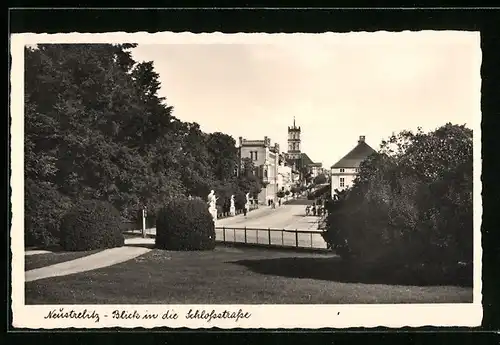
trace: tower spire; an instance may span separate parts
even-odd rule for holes
[[[293,127],[295,128],[296,127],[295,124],[295,115],[293,118]]]

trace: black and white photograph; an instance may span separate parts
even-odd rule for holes
[[[141,33],[13,35],[11,40],[12,182],[13,225],[11,230],[13,318],[18,327],[37,328],[98,327],[278,328],[448,326],[478,325],[481,320],[481,49],[478,31],[425,31],[300,34],[239,34]]]

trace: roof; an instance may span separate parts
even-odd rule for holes
[[[313,163],[309,164],[309,166],[314,167],[322,167],[322,163],[320,162],[316,162],[318,163]]]
[[[359,167],[360,163],[366,158],[370,155],[376,152],[375,150],[363,141],[359,141],[357,146],[353,149],[335,164],[330,167],[333,168],[355,168]]]
[[[301,157],[303,165],[309,165],[314,163],[308,156],[306,153],[301,153]]]

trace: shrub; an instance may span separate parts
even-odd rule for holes
[[[108,202],[92,200],[85,200],[80,202],[64,216],[61,223],[60,242],[61,246],[66,250],[71,251],[81,251],[119,247],[124,245],[124,238],[121,229],[121,219],[118,210]]]
[[[215,226],[206,203],[200,200],[177,199],[172,201],[159,211],[157,215],[156,240],[156,248],[172,250],[213,250],[215,247]]]
[[[25,246],[47,246],[55,244],[59,241],[59,230],[62,217],[72,205],[70,199],[60,194],[55,187],[47,183],[36,183],[27,178],[25,185],[25,211],[24,215],[25,221]]]
[[[324,174],[319,174],[313,179],[313,183],[317,185],[327,183],[328,180],[326,175]]]
[[[382,144],[383,152],[373,156],[363,162],[354,186],[337,200],[329,204],[329,215],[327,221],[327,230],[323,235],[327,244],[341,255],[364,265],[371,265],[375,270],[413,269],[419,274],[455,270],[459,262],[469,264],[472,260],[472,218],[472,134],[462,126],[447,125],[428,134],[404,132],[391,138],[389,143],[396,151],[388,149],[387,143]]]
[[[245,207],[246,201],[246,195],[243,191],[239,190],[235,193],[235,207],[237,210],[241,210]]]
[[[300,191],[300,187],[296,186],[292,186],[291,189],[291,193],[294,194],[298,194]]]

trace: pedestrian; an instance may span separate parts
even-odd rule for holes
[[[247,213],[247,209],[245,206],[243,209],[243,213],[246,218]]]
[[[281,206],[281,197],[279,200],[279,206]]]
[[[275,201],[274,200],[270,201],[272,202],[272,208],[275,209],[276,208]]]

